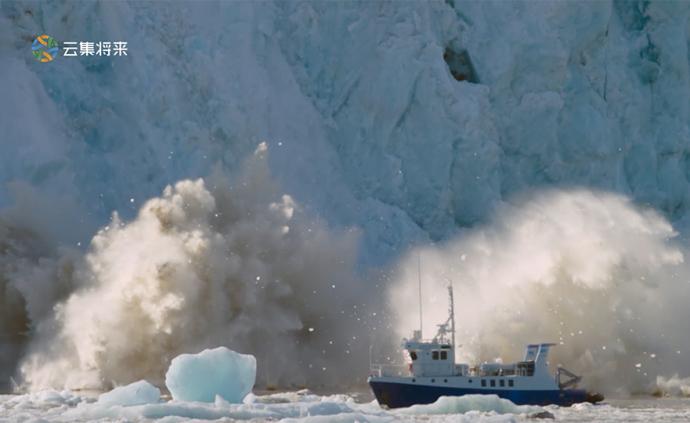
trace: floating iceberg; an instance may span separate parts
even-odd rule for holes
[[[535,406],[517,405],[508,400],[501,398],[496,395],[466,395],[459,397],[454,397],[442,396],[432,404],[416,405],[396,411],[400,414],[421,415],[450,414],[463,414],[471,411],[488,412],[494,412],[498,414],[530,414],[544,412],[543,408]]]
[[[174,400],[189,401],[214,402],[217,395],[231,403],[240,403],[245,396],[250,393],[254,385],[256,376],[256,360],[254,356],[237,353],[224,347],[220,347],[213,349],[208,349],[196,354],[183,354],[173,359],[167,372],[165,383]]]
[[[158,403],[160,399],[160,390],[145,380],[141,380],[125,386],[121,386],[100,395],[98,399],[98,405],[111,405],[130,406],[148,404]]]

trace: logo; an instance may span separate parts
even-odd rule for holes
[[[59,54],[61,48],[63,57],[95,56],[128,56],[128,41],[66,41],[60,46],[58,42],[51,36],[44,34],[34,39],[32,43],[32,53],[37,60],[44,63],[53,61]]]
[[[50,62],[57,57],[59,48],[56,40],[48,35],[44,34],[39,36],[33,41],[32,46],[32,52],[35,58],[39,61],[44,63],[46,62]]]

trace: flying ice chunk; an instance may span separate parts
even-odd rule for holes
[[[109,406],[113,405],[128,406],[159,403],[160,399],[160,390],[145,380],[141,380],[125,386],[121,386],[100,395],[98,399],[98,404]]]
[[[256,376],[256,360],[254,356],[241,354],[224,347],[220,347],[213,349],[208,349],[196,354],[182,354],[173,359],[167,372],[165,383],[174,400],[191,401],[214,402],[217,395],[231,403],[241,403],[244,397],[252,390]]]

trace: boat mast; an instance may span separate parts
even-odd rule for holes
[[[419,328],[420,340],[424,339],[422,333],[423,330],[422,311],[422,292],[421,269],[421,252],[418,252],[418,289],[419,311]]]
[[[455,325],[454,302],[454,298],[453,293],[452,280],[449,280],[448,290],[449,294],[450,306],[450,315],[451,325],[452,339],[453,353],[455,353]]]

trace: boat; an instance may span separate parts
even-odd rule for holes
[[[452,284],[449,284],[450,307],[448,321],[438,326],[438,332],[432,340],[422,340],[420,311],[420,330],[414,330],[412,339],[403,339],[402,345],[407,366],[404,371],[389,371],[394,366],[372,365],[368,382],[379,404],[389,408],[409,407],[413,405],[434,403],[441,396],[486,395],[496,395],[519,405],[551,405],[567,406],[584,402],[596,403],[605,399],[602,395],[577,388],[580,377],[559,366],[554,375],[549,373],[548,358],[553,343],[528,344],[523,360],[512,364],[486,363],[472,367],[467,364],[455,364],[455,323]]]

